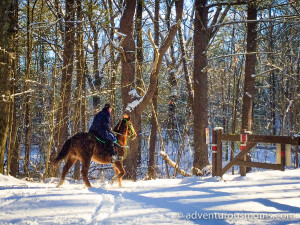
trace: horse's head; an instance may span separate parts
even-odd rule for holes
[[[131,121],[131,117],[129,115],[125,114],[124,113],[123,117],[116,126],[115,125],[114,131],[120,134],[131,137],[133,139],[135,139],[137,135],[134,128],[132,123]]]

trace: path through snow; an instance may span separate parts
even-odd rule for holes
[[[242,178],[238,175],[224,175],[225,181],[210,177],[206,178],[195,177],[180,179],[163,179],[133,182],[127,181],[123,182],[124,187],[105,185],[97,181],[92,182],[93,188],[86,189],[82,182],[75,183],[67,182],[60,188],[56,188],[57,179],[49,180],[46,184],[29,182],[11,177],[0,175],[0,224],[138,224],[226,224],[300,224],[300,169],[295,170],[254,172]]]

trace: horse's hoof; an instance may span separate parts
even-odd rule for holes
[[[56,187],[58,188],[61,187],[64,182],[62,182],[60,181],[57,185]]]
[[[117,176],[113,176],[109,181],[109,184],[112,185],[113,185],[113,183],[119,178]]]
[[[115,180],[109,180],[108,184],[109,183],[111,185],[113,185],[114,181]]]

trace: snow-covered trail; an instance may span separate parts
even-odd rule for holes
[[[67,182],[60,188],[56,188],[57,178],[45,184],[28,182],[0,175],[0,224],[144,224],[271,224],[300,224],[300,169],[295,170],[254,172],[243,177],[228,175],[224,176],[225,181],[209,177],[204,179],[197,177],[178,179],[165,179],[133,182],[127,181],[123,182],[124,187],[120,188],[116,184],[112,186],[103,184],[98,181],[92,182],[93,188],[88,189],[80,182],[76,184]]]

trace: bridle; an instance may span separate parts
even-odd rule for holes
[[[112,131],[116,134],[118,134],[118,135],[127,137],[128,135],[131,139],[132,137],[133,136],[135,132],[128,120],[124,119],[122,119],[126,121],[126,123],[130,130],[131,131],[129,135],[127,134],[122,134],[118,132],[114,131]]]
[[[117,143],[114,144],[116,144],[120,147],[125,149],[125,154],[124,159],[126,158],[128,149],[129,147],[127,145],[127,139],[128,135],[126,130],[126,134],[122,134],[118,132],[114,131],[113,132],[118,135],[123,136],[126,138],[125,141],[124,146],[120,145],[117,141]],[[127,126],[127,131],[129,127],[130,130],[131,132],[129,135],[129,136],[131,139],[133,135],[134,137],[135,131],[133,127],[132,127],[130,123],[127,119],[123,118],[124,119],[118,123],[120,123],[117,130],[119,130],[119,129],[121,125],[122,121],[125,120],[128,127]],[[136,137],[132,138],[135,139],[135,138]]]
[[[124,119],[125,120],[127,124],[130,129],[131,132],[129,136],[131,139],[133,135],[134,135],[135,131],[132,127],[128,120]],[[133,139],[135,139],[134,137]]]

